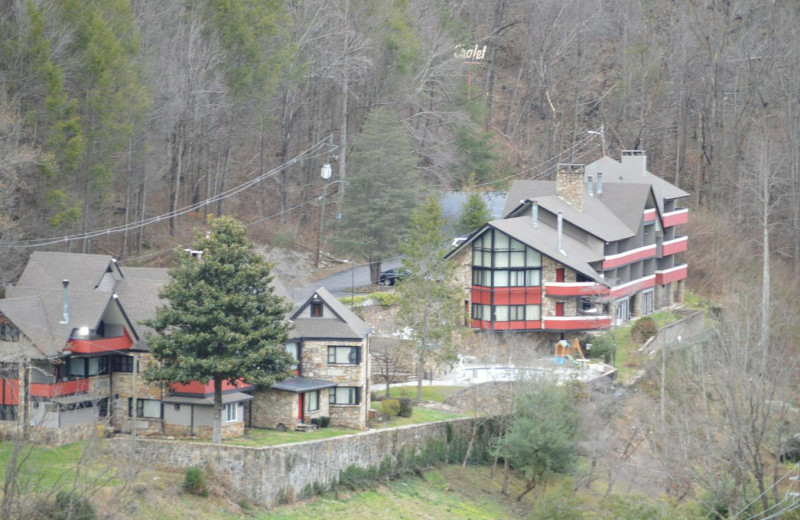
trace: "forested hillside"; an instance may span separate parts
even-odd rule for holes
[[[347,189],[348,159],[369,115],[377,110],[413,142],[413,164],[425,189],[503,188],[511,178],[535,178],[552,173],[556,162],[588,162],[599,157],[603,148],[615,158],[621,149],[646,149],[650,169],[694,195],[691,202],[759,238],[769,230],[774,253],[797,269],[800,258],[800,58],[797,29],[800,7],[796,1],[710,0],[645,1],[641,0],[291,0],[0,0],[0,283],[12,282],[33,249],[105,252],[136,263],[156,262],[160,253],[183,243],[207,213],[232,214],[249,224],[254,239],[314,250],[324,181],[320,176],[320,165],[332,160],[334,175],[326,189],[329,219],[338,214]],[[385,163],[405,163],[404,146],[384,140]],[[406,175],[388,174],[376,180],[389,188],[412,186]]]

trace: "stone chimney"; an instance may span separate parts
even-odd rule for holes
[[[647,170],[647,160],[645,151],[641,150],[622,150],[621,155],[621,163],[625,166],[629,166],[631,170],[638,173],[639,173],[643,178]]]
[[[583,200],[585,188],[584,183],[584,169],[583,165],[561,164],[559,167],[556,177],[556,188],[557,194],[560,198],[580,211],[583,211]]]

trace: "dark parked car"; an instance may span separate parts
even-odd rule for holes
[[[411,274],[410,271],[398,268],[392,268],[381,273],[379,279],[378,283],[382,285],[393,286],[396,282],[400,281]]]

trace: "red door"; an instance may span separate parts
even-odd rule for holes
[[[560,269],[556,269],[556,282],[563,283],[565,279],[565,270],[562,268],[558,268]]]
[[[299,422],[303,422],[304,399],[304,394],[300,393],[299,395],[298,393],[298,418]]]
[[[564,303],[562,302],[557,302],[556,305],[556,316],[564,316]]]

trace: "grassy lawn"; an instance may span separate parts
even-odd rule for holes
[[[360,518],[368,518],[372,520],[416,519],[441,520],[466,520],[513,519],[522,517],[521,511],[529,511],[530,503],[521,505],[500,494],[502,479],[499,475],[494,478],[489,477],[490,468],[481,467],[444,466],[427,472],[420,478],[412,478],[390,482],[378,488],[361,492],[336,495],[331,494],[292,506],[285,506],[254,517],[260,519],[289,520],[330,520]]]
[[[426,402],[432,402],[443,403],[447,397],[459,390],[465,388],[458,386],[423,386],[422,391],[422,400]],[[416,399],[417,391],[417,386],[403,386],[399,387],[391,387],[391,398],[407,398]],[[372,389],[380,395],[382,395],[384,388],[376,386]]]

